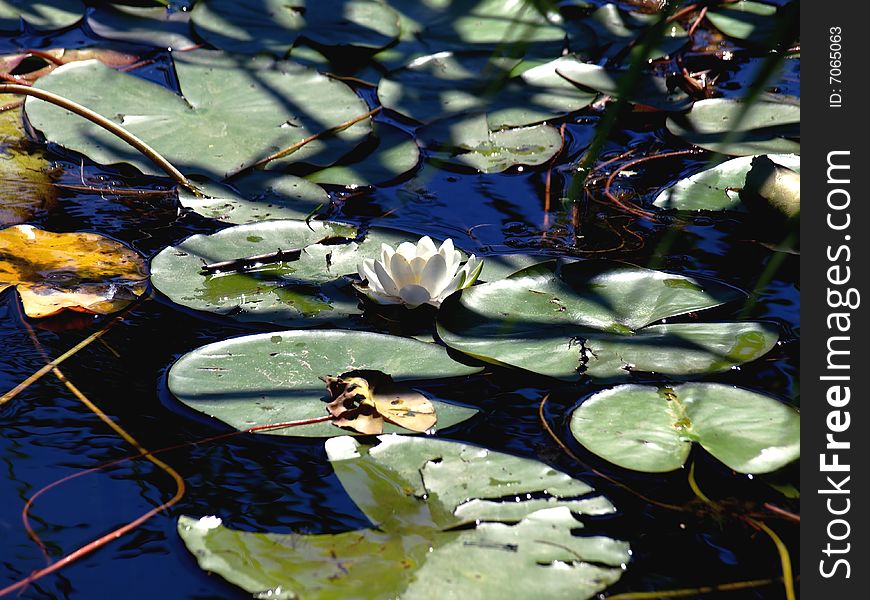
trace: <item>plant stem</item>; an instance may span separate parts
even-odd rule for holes
[[[122,312],[114,317],[99,330],[95,332],[38,370],[30,376],[0,397],[0,407],[11,400],[43,376],[72,356],[108,332],[108,330],[120,321],[124,315],[134,308],[142,300],[138,300],[133,303]]]
[[[47,91],[24,85],[23,84],[0,84],[0,93],[31,96],[63,108],[88,120],[101,127],[126,142],[153,162],[170,177],[183,187],[198,196],[201,194],[186,177],[167,160],[149,145],[119,125],[97,113],[73,101]]]
[[[276,252],[268,253],[246,257],[211,263],[204,264],[201,268],[201,274],[214,274],[222,272],[227,272],[238,271],[246,268],[264,264],[295,261],[301,257],[302,249],[280,250]]]
[[[777,580],[772,579],[760,579],[756,580],[729,583],[691,588],[642,592],[631,592],[623,593],[607,596],[604,600],[652,600],[664,598],[675,598],[700,596],[711,593],[734,591],[748,589],[770,585]]]

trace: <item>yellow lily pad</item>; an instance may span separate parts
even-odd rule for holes
[[[0,230],[0,292],[10,287],[16,287],[27,316],[34,318],[48,317],[66,309],[95,314],[109,314],[122,309],[144,292],[147,286],[148,271],[143,257],[116,241],[94,233],[55,233],[41,230],[29,225],[17,225]]]
[[[0,225],[13,225],[25,222],[50,209],[56,199],[56,189],[53,185],[54,170],[44,156],[41,150],[30,148],[23,133],[21,108],[0,112]],[[14,96],[0,95],[0,104],[15,100]]]

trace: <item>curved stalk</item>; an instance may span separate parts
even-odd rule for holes
[[[47,91],[19,84],[0,83],[0,92],[15,95],[31,96],[63,108],[88,120],[113,134],[134,148],[150,160],[180,185],[195,194],[200,196],[200,193],[187,178],[166,159],[146,143],[119,125],[82,105],[58,95]]]

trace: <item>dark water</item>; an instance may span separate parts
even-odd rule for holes
[[[759,390],[796,404],[798,395],[798,256],[772,250],[749,216],[737,214],[664,215],[655,223],[624,215],[596,195],[582,197],[575,207],[562,202],[571,179],[571,167],[591,138],[600,113],[589,110],[567,120],[567,146],[551,173],[549,204],[545,199],[546,168],[488,176],[443,170],[427,165],[409,179],[362,194],[333,190],[332,218],[394,227],[435,237],[453,237],[459,246],[478,254],[522,252],[617,259],[685,274],[710,276],[754,293],[755,304],[718,308],[711,318],[754,318],[779,324],[782,342],[763,359],[708,379]],[[655,477],[612,468],[572,442],[565,421],[573,406],[600,387],[586,384],[567,385],[538,376],[495,369],[471,378],[431,387],[440,396],[480,407],[482,415],[442,435],[542,460],[595,485],[621,509],[616,517],[591,521],[590,529],[630,541],[634,556],[624,577],[609,593],[689,587],[780,576],[779,562],[771,540],[735,519],[717,520],[695,503],[687,512],[662,509],[596,473],[592,469],[649,498],[680,505],[694,500],[685,471]],[[337,532],[369,525],[333,477],[320,442],[246,435],[166,452],[162,457],[184,477],[188,492],[179,504],[101,550],[29,586],[22,598],[243,598],[247,595],[200,570],[174,531],[178,515],[219,515],[227,526],[279,532]],[[183,353],[207,343],[268,328],[243,326],[179,309],[158,295],[132,311],[104,337],[62,365],[64,374],[148,449],[192,442],[227,430],[220,424],[181,409],[164,387],[169,365]],[[20,523],[21,510],[29,495],[55,480],[131,454],[132,450],[49,374],[0,410],[0,588],[45,565],[45,560]],[[148,462],[131,461],[66,483],[40,497],[32,511],[33,524],[54,560],[167,500],[175,492],[171,479]],[[162,248],[194,234],[219,228],[195,214],[178,214],[173,195],[136,199],[62,191],[58,209],[32,222],[51,231],[95,231],[121,240],[149,258]],[[0,293],[0,391],[8,390],[45,363],[27,327],[49,357],[61,354],[101,324],[96,318],[83,330],[61,330],[62,322],[24,322],[14,293]],[[767,484],[773,480],[797,485],[797,467],[767,478],[736,476],[697,448],[693,454],[698,482],[706,493],[739,512],[756,511],[767,501],[795,510],[797,506]],[[665,130],[663,117],[652,112],[628,115],[611,137],[605,157],[635,148],[638,156],[681,149],[685,146]],[[659,189],[703,167],[709,155],[651,160],[617,185],[630,201],[649,202]],[[54,148],[52,156],[66,171],[61,183],[99,183],[159,190],[166,182],[103,169]],[[0,40],[0,51],[22,46],[47,47],[93,44],[85,32],[77,30],[52,38]],[[758,58],[744,52],[729,76],[728,93],[738,93]],[[544,394],[551,394],[545,412],[552,427],[583,463],[570,459],[542,428],[537,409]],[[769,520],[787,544],[796,566],[798,526],[785,520]],[[139,71],[142,76],[172,84],[164,55],[156,54],[157,62]],[[780,598],[781,585],[728,594],[729,598]],[[686,60],[710,61],[701,53]]]

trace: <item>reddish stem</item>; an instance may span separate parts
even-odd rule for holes
[[[39,57],[58,66],[64,65],[66,63],[62,59],[51,54],[47,52],[35,49],[27,49],[22,53]]]
[[[653,218],[653,213],[631,206],[627,205],[617,198],[610,190],[613,183],[620,173],[629,168],[648,161],[662,158],[666,158],[685,155],[697,154],[697,150],[689,149],[641,157],[624,163],[615,169],[607,178],[603,192],[610,201],[627,212],[642,217]]]
[[[256,426],[243,430],[218,435],[193,442],[179,444],[114,460],[95,467],[66,476],[40,489],[29,498],[22,512],[22,519],[28,534],[42,546],[29,521],[29,511],[36,499],[48,491],[61,484],[84,475],[98,471],[128,461],[202,443],[206,443],[247,433],[326,422],[334,419],[330,414],[325,416],[308,419]],[[185,491],[180,488],[170,500],[147,512],[136,519],[81,547],[48,566],[34,572],[29,576],[0,590],[0,597],[25,587],[32,582],[52,573],[102,547],[112,541],[133,530],[152,517],[178,501]]]

